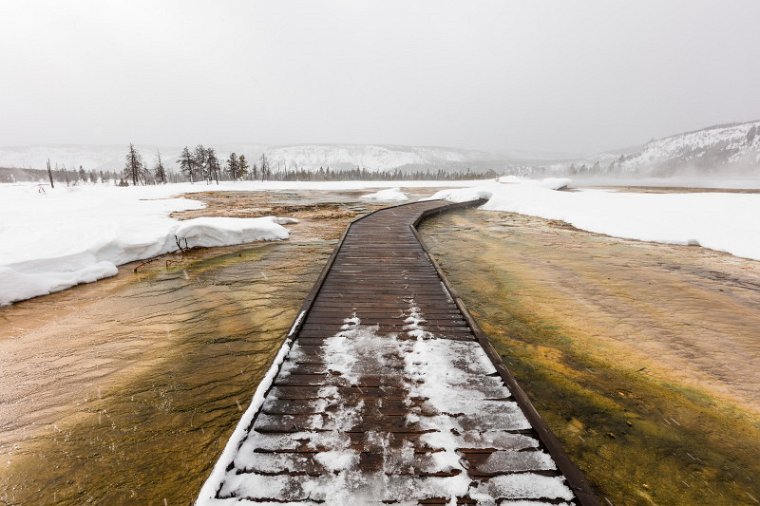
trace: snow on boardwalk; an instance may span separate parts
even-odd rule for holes
[[[565,456],[519,390],[506,384],[513,381],[501,364],[492,362],[493,353],[471,327],[418,240],[412,227],[423,212],[446,209],[442,201],[427,201],[380,210],[354,223],[293,327],[291,333],[199,495],[198,504],[326,503],[333,504],[423,503],[428,504],[596,504],[582,476]]]

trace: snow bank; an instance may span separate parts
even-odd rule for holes
[[[240,244],[262,240],[287,239],[289,235],[287,230],[278,223],[279,219],[275,217],[267,217],[250,219],[214,217],[202,217],[181,222],[170,233],[187,242],[189,247],[213,247]]]
[[[697,245],[760,261],[760,194],[710,193],[673,193],[665,194],[625,193],[601,190],[570,192],[552,191],[563,180],[545,181],[540,184],[513,184],[493,183],[465,189],[440,191],[430,198],[441,198],[456,202],[479,198],[490,199],[480,208],[485,210],[514,212],[548,219],[561,220],[583,230],[624,238],[674,244]]]
[[[261,219],[201,218],[180,223],[168,217],[173,212],[202,208],[203,203],[173,196],[208,191],[267,191],[290,190],[343,191],[386,187],[390,184],[409,187],[458,187],[476,184],[476,181],[398,181],[350,181],[306,182],[290,181],[248,182],[228,182],[217,185],[183,183],[141,187],[117,187],[105,185],[87,185],[50,189],[47,185],[25,184],[0,184],[0,306],[21,300],[65,289],[80,283],[90,282],[116,274],[118,265],[167,253],[177,249],[175,236],[187,241],[188,246],[218,246],[236,244],[257,240],[287,239],[287,232],[281,225],[292,222],[285,218]]]
[[[0,305],[62,290],[80,283],[90,282],[116,274],[118,265],[178,250],[177,239],[188,246],[223,246],[253,241],[286,239],[289,232],[272,217],[251,219],[229,218],[200,218],[179,222],[169,217],[171,212],[203,208],[202,202],[179,198],[165,198],[170,191],[151,188],[119,188],[107,186],[94,186],[58,189],[42,194],[35,187],[1,185],[0,193]]]
[[[400,191],[400,188],[392,188],[388,189],[382,190],[373,193],[361,196],[360,199],[364,201],[373,202],[402,202],[408,200],[407,195]]]

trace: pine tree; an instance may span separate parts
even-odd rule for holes
[[[219,175],[221,168],[218,160],[216,156],[214,148],[207,148],[205,157],[206,161],[206,165],[209,184],[213,178],[218,186],[219,182]]]
[[[189,177],[191,184],[194,183],[195,161],[188,147],[185,146],[177,162],[180,167],[180,171]]]
[[[126,157],[126,163],[124,171],[125,176],[127,179],[131,178],[134,186],[138,184],[140,175],[143,169],[143,164],[139,153],[131,142]]]
[[[206,148],[202,145],[197,145],[193,153],[194,166],[197,174],[201,177],[205,179],[209,182],[211,178],[208,170],[207,159],[207,152]]]
[[[232,152],[229,157],[225,164],[225,169],[232,181],[238,180],[239,176],[239,160],[236,153]]]
[[[156,164],[154,168],[154,174],[156,182],[162,184],[167,184],[167,177],[165,168],[163,165],[160,153],[160,150],[157,154],[157,160]]]
[[[256,163],[254,163],[251,170],[251,179],[253,180],[257,180],[258,178],[258,167]]]
[[[241,154],[238,160],[238,177],[242,180],[247,174],[249,169],[249,165],[245,156]]]

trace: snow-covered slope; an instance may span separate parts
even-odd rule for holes
[[[53,166],[65,167],[70,170],[77,170],[80,165],[87,170],[111,170],[123,168],[127,145],[122,146],[108,145],[30,145],[26,146],[20,146],[0,147],[0,167],[17,168],[44,169],[48,159]],[[149,161],[156,151],[154,146],[150,146],[150,154]],[[147,155],[149,150],[143,149],[143,155]]]
[[[724,165],[757,167],[760,162],[760,121],[718,126],[674,136],[647,143],[641,151],[628,158],[622,163],[621,170],[630,172],[642,169],[666,171],[682,168],[690,168],[713,171]]]
[[[605,174],[627,176],[659,177],[680,174],[704,175],[731,174],[741,173],[760,176],[760,121],[748,122],[714,126],[650,141],[639,148],[631,148],[615,153],[602,153],[584,160],[580,160],[550,165],[550,171],[578,175],[588,174],[595,175]]]
[[[289,167],[301,167],[312,170],[328,166],[335,169],[347,169],[359,166],[369,169],[394,169],[408,167],[447,168],[467,163],[492,161],[498,157],[493,154],[480,151],[436,147],[376,145],[315,145],[300,145],[280,147],[267,150],[267,156],[271,159],[273,164],[285,164]]]

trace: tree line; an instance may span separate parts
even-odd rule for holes
[[[335,170],[328,167],[321,167],[317,170],[307,170],[301,167],[289,169],[286,165],[275,172],[265,152],[251,165],[245,155],[232,152],[224,162],[219,161],[214,148],[199,145],[194,148],[184,147],[176,161],[178,172],[169,171],[164,165],[159,152],[154,166],[149,168],[134,145],[129,144],[123,176],[119,181],[119,185],[160,184],[171,182],[188,181],[192,183],[202,181],[219,184],[219,180],[238,181],[246,180],[257,181],[325,181],[348,180],[456,180],[479,178],[496,178],[499,174],[493,170],[473,172],[469,168],[457,171],[431,170],[402,171],[398,169],[390,171],[372,170],[358,167],[346,170]]]
[[[28,169],[29,172],[47,174],[51,187],[55,187],[55,182],[64,183],[69,186],[86,183],[94,184],[99,182],[118,181],[119,177],[119,173],[114,170],[86,170],[80,165],[78,169],[69,169],[64,165],[59,166],[57,163],[53,166],[49,159],[46,164],[46,168],[44,172],[34,169]],[[38,175],[33,177],[37,179]]]

